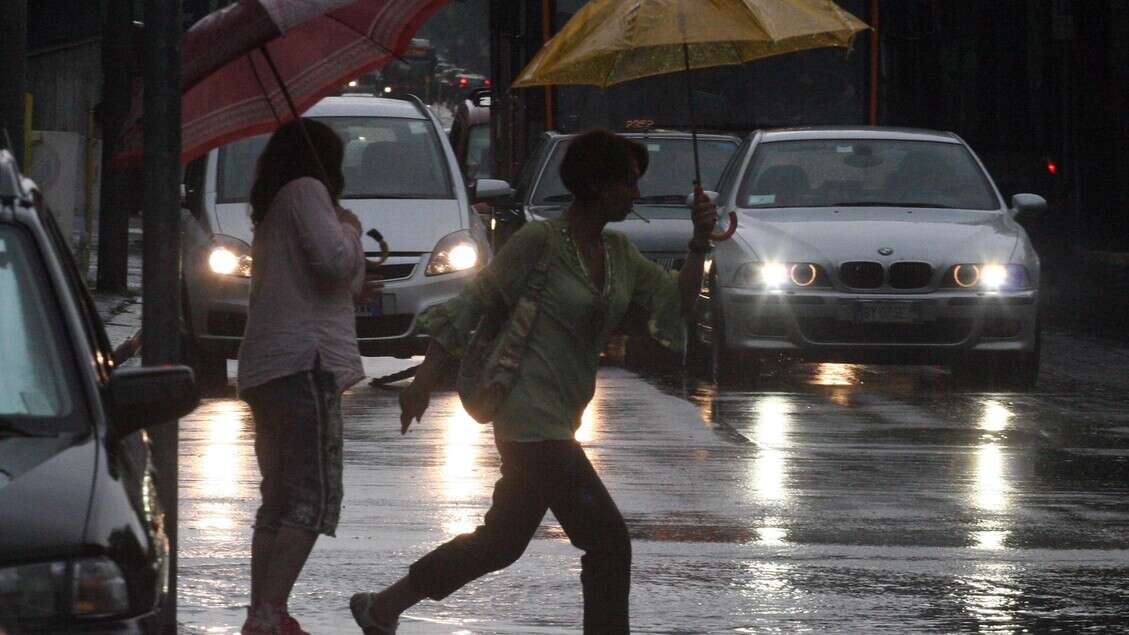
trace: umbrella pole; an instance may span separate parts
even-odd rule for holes
[[[262,45],[259,49],[266,61],[293,115],[299,129],[305,139],[320,173],[323,182],[329,189],[329,181],[328,174],[321,161],[320,156],[305,126],[302,118],[298,112],[290,94],[266,46]]]
[[[686,74],[686,81],[692,140],[693,157],[695,174],[694,185],[696,194],[702,191],[699,156],[697,143],[696,120],[694,92],[691,66],[689,62],[688,43],[684,40],[682,44]]]

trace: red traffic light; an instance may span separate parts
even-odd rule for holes
[[[1048,159],[1045,166],[1047,171],[1050,175],[1057,175],[1058,167],[1056,163],[1052,160]]]

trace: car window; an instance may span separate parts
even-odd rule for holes
[[[74,371],[69,365],[60,317],[45,282],[48,278],[37,258],[29,238],[16,228],[0,226],[0,357],[4,364],[4,381],[0,383],[0,422],[19,423],[18,428],[34,433],[56,433],[66,431],[78,431],[78,421],[71,417],[76,408]]]
[[[316,119],[333,128],[341,137],[345,145],[343,168],[346,184],[341,198],[455,198],[454,192],[444,155],[430,120],[386,117],[325,117]],[[247,202],[254,175],[255,164],[268,139],[266,134],[225,145],[219,152],[218,203]]]
[[[468,130],[465,153],[466,175],[468,179],[487,178],[492,178],[494,161],[491,149],[490,124],[486,123],[471,126]]]
[[[655,204],[684,205],[685,198],[693,189],[694,169],[692,140],[688,138],[649,138],[637,140],[648,150],[649,166],[639,183],[641,202]],[[703,187],[709,191],[716,188],[721,175],[738,145],[736,140],[699,139],[698,148]],[[559,170],[568,145],[567,139],[556,145],[537,186],[531,203],[535,205],[550,205],[570,202],[572,198],[560,178]]]
[[[829,207],[881,205],[971,209],[999,209],[999,202],[985,174],[965,147],[961,144],[925,141],[820,139],[796,141],[763,142],[757,147],[738,194],[738,205],[745,208],[770,207]]]

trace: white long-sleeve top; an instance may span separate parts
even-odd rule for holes
[[[327,189],[318,179],[304,177],[292,181],[280,189],[263,220],[256,226],[252,246],[252,269],[249,313],[239,355],[237,385],[240,392],[280,377],[312,369],[319,363],[321,369],[333,374],[339,393],[364,378],[364,373],[356,340],[354,296],[363,283],[365,266],[359,232],[352,226],[338,220]]]

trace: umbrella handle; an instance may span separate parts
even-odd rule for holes
[[[389,256],[390,252],[389,247],[387,243],[380,232],[374,228],[365,233],[375,240],[380,247],[381,251],[379,257],[375,259],[367,259],[368,265],[374,266],[378,266],[385,262]]]
[[[727,240],[734,234],[737,228],[737,217],[736,212],[730,211],[728,214],[729,222],[728,227],[723,231],[711,234],[710,239],[716,242]]]

